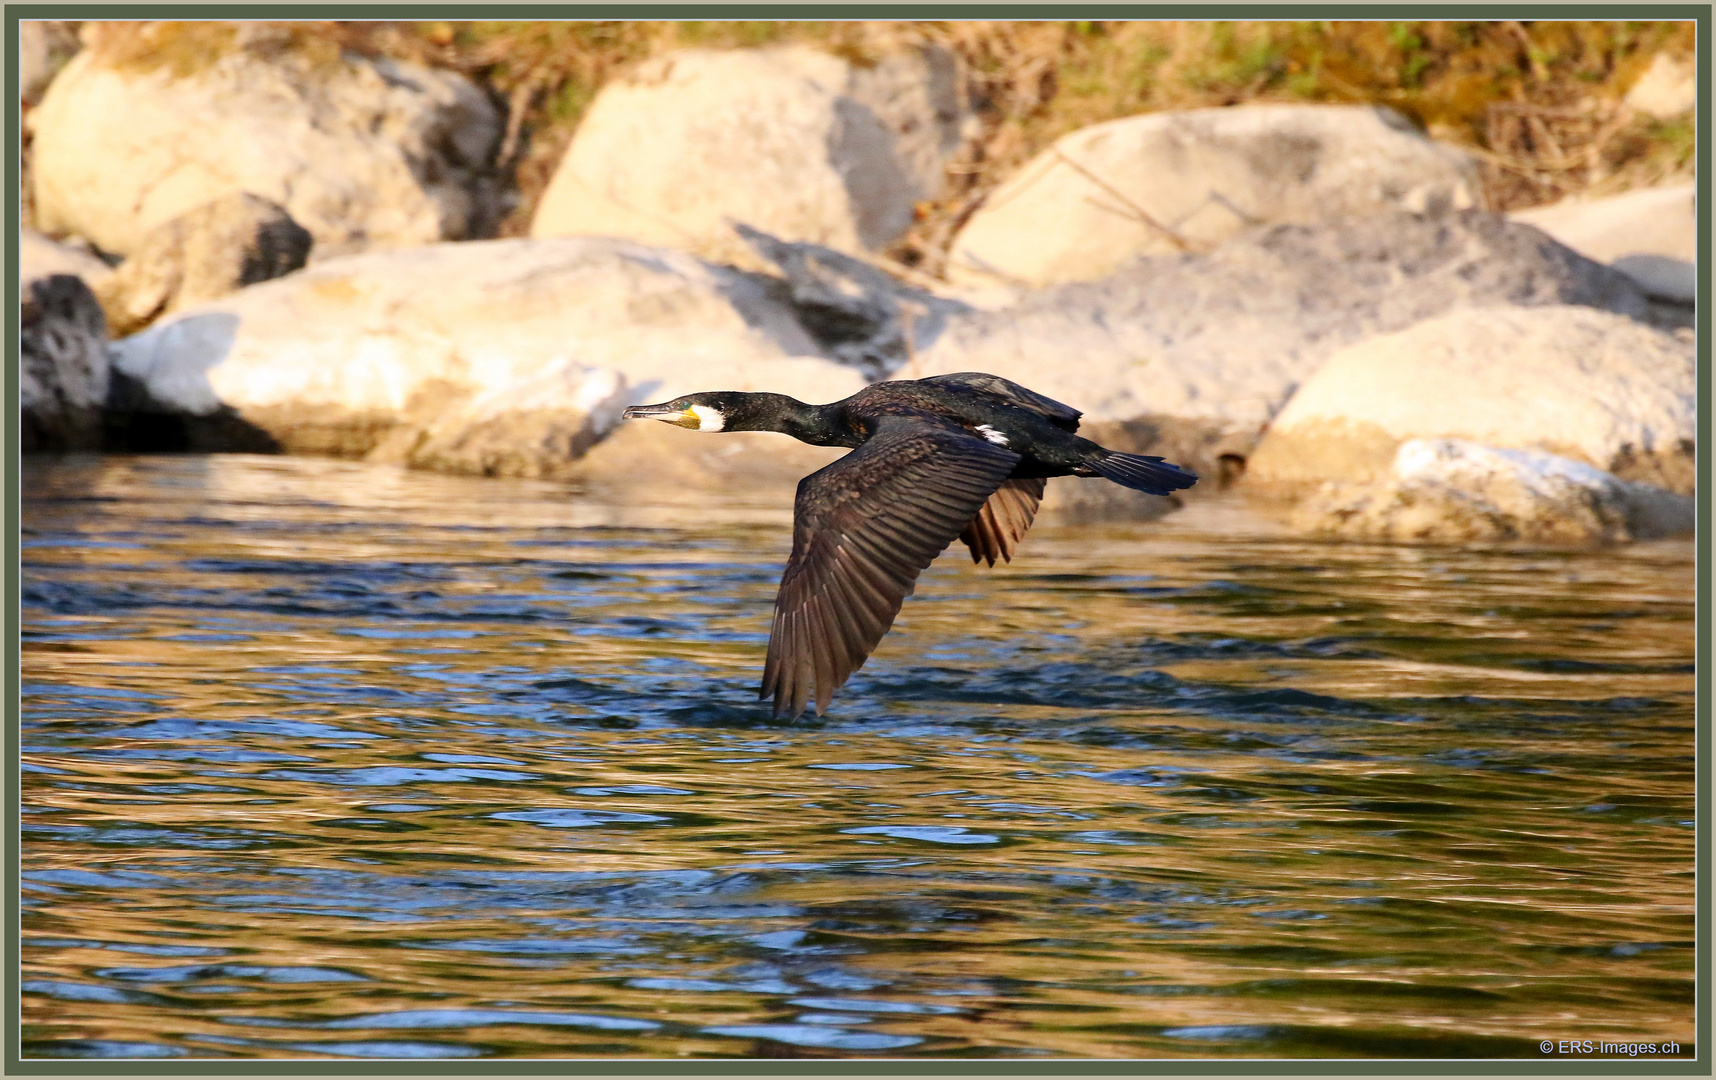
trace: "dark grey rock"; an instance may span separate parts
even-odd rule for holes
[[[102,442],[102,406],[110,389],[111,371],[106,351],[107,335],[104,311],[87,285],[76,275],[53,274],[28,283],[21,307],[20,334],[20,439],[23,452],[97,450]]]
[[[951,316],[973,310],[967,305],[907,284],[867,262],[815,243],[783,240],[737,222],[732,227],[760,255],[781,271],[782,299],[825,356],[858,369],[867,379],[881,379],[910,361],[916,342],[935,339]]]

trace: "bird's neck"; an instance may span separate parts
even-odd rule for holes
[[[828,446],[855,444],[846,428],[833,413],[833,406],[811,405],[784,395],[764,393],[750,394],[741,429],[774,431],[786,434],[806,443]]]

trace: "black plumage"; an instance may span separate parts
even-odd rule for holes
[[[921,572],[956,538],[965,541],[975,562],[1009,561],[1034,517],[1049,477],[1100,476],[1139,490],[1162,495],[1193,485],[1198,477],[1160,458],[1113,452],[1076,434],[1081,412],[999,377],[980,373],[957,373],[918,380],[877,383],[840,402],[815,407],[781,395],[728,392],[693,394],[664,404],[626,409],[627,418],[655,418],[696,430],[781,432],[815,445],[851,447],[855,451],[800,481],[795,504],[794,541],[778,594],[760,696],[774,698],[774,715],[796,717],[813,703],[820,716],[836,690],[860,667],[888,629]]]

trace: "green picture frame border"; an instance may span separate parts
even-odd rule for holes
[[[992,1059],[868,1058],[845,1060],[685,1059],[493,1059],[446,1061],[292,1059],[126,1060],[20,1058],[19,799],[20,581],[19,304],[5,309],[4,530],[5,710],[5,929],[4,1014],[6,1074],[42,1076],[538,1076],[692,1076],[897,1075],[901,1076],[1382,1075],[1611,1076],[1712,1075],[1710,935],[1699,934],[1696,952],[1696,1057],[1676,1060],[1464,1059]],[[1700,313],[1711,311],[1711,203],[1712,7],[1706,4],[1546,3],[1475,4],[1389,3],[1110,4],[988,3],[728,3],[625,4],[433,3],[261,3],[17,4],[4,7],[5,71],[15,72],[20,21],[42,19],[334,19],[338,18],[719,20],[801,18],[812,20],[1063,19],[1070,15],[1104,19],[1287,20],[1310,19],[1540,19],[1693,21],[1697,28],[1696,194],[1699,206],[1697,300]],[[1711,721],[1712,481],[1711,413],[1712,331],[1707,317],[1697,328],[1698,386],[1696,640],[1697,866],[1710,867],[1712,729]],[[5,264],[8,295],[19,295],[20,147],[16,131],[7,142],[5,168],[9,204]],[[1698,927],[1709,927],[1712,914],[1709,874],[1699,873],[1695,890]],[[19,84],[6,79],[7,127],[19,116]]]

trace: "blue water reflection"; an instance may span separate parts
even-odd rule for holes
[[[26,1056],[43,1058],[1522,1057],[1578,1031],[1693,1048],[1693,548],[1678,542],[1598,552],[1416,549],[1314,544],[1275,535],[1217,503],[1154,524],[1036,528],[1013,566],[978,571],[956,552],[930,568],[888,639],[823,717],[780,724],[755,700],[770,601],[791,536],[785,500],[770,494],[581,493],[556,485],[439,477],[335,461],[234,457],[32,459],[26,466],[23,637],[23,1033]]]

